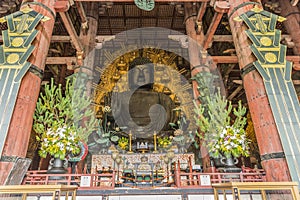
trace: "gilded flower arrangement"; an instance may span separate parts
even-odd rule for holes
[[[118,141],[118,146],[123,150],[127,150],[129,142],[129,139],[125,137],[121,137]]]
[[[170,147],[170,146],[172,143],[172,137],[164,136],[166,137],[159,137],[158,140],[158,147],[165,149],[169,147]]]

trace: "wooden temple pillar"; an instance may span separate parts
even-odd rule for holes
[[[98,9],[99,5],[97,2],[91,2],[86,4],[87,6],[86,10],[90,11],[88,16],[86,16],[86,19],[88,23],[88,26],[86,30],[82,29],[79,37],[83,46],[83,47],[85,54],[85,58],[83,61],[83,66],[79,66],[80,70],[79,71],[84,73],[87,77],[86,88],[87,95],[90,96],[92,93],[93,72],[94,68],[94,66],[96,41],[98,26],[99,12],[98,14],[99,7]]]
[[[213,6],[215,10],[215,13],[211,23],[209,29],[204,36],[202,25],[202,18],[205,12],[207,2],[202,2],[197,15],[196,8],[192,3],[185,3],[185,18],[186,30],[188,37],[188,42],[189,44],[188,49],[190,62],[191,72],[191,77],[194,77],[197,73],[206,72],[210,72],[216,74],[220,73],[216,65],[207,53],[207,48],[211,47],[213,36],[219,24],[224,13],[228,12],[229,5],[226,1],[222,2],[216,1]],[[207,149],[200,143],[201,150],[200,148],[202,158],[203,170],[206,172],[214,172],[215,170],[214,166],[210,165],[212,164]],[[198,98],[199,94],[197,83],[198,82],[194,81],[192,83],[194,100]],[[218,82],[222,95],[226,96],[225,95],[225,90],[224,85],[220,79]]]
[[[300,29],[300,18],[299,11],[300,13],[298,6],[292,6],[291,1],[279,0],[279,4],[281,8],[281,16],[286,18],[286,19],[283,23],[292,40],[294,47],[293,46],[293,51],[295,55],[300,55],[300,33],[299,35]]]
[[[32,44],[35,48],[26,62],[29,63],[30,67],[28,71],[24,75],[21,81],[19,90],[16,99],[13,111],[2,152],[0,164],[0,185],[4,184],[16,160],[20,158],[25,158],[28,146],[30,134],[31,134],[33,120],[33,116],[37,100],[40,90],[40,86],[43,74],[43,72],[51,38],[56,16],[54,7],[56,0],[37,0],[34,2],[23,2],[22,9],[28,6],[34,10],[36,14],[41,14],[45,20],[40,21],[36,28],[39,31],[33,40]],[[7,65],[11,64],[11,61],[3,65],[0,65],[0,68],[5,69]],[[13,22],[12,24],[17,24],[17,22]],[[26,10],[23,14],[27,14]]]
[[[262,77],[258,72],[253,65],[255,58],[252,54],[250,47],[251,43],[246,34],[247,27],[243,21],[236,21],[235,18],[252,9],[255,5],[259,6],[258,2],[251,2],[247,0],[229,0],[230,8],[228,14],[229,22],[238,58],[239,66],[240,67],[245,91],[251,116],[253,123],[262,160],[262,165],[266,172],[267,181],[290,181],[291,179],[289,170],[280,138],[268,98]]]
[[[185,3],[184,7],[185,9],[185,18],[186,30],[188,38],[188,50],[190,62],[191,72],[191,77],[195,76],[198,73],[202,71],[208,71],[207,67],[201,65],[203,58],[200,54],[203,50],[200,45],[203,43],[205,37],[202,29],[201,32],[197,34],[195,28],[196,18],[197,20],[195,7],[189,2],[190,3]],[[204,171],[207,171],[210,166],[210,160],[207,149],[202,145],[200,143],[201,149],[202,164],[204,168]],[[196,81],[192,81],[193,94],[195,100],[199,96],[199,94]]]
[[[81,78],[85,80],[86,88],[86,93],[87,97],[92,95],[93,73],[94,67],[96,39],[98,27],[98,20],[99,16],[98,11],[99,4],[96,2],[91,2],[86,4],[87,6],[86,10],[90,11],[88,16],[86,16],[87,26],[85,29],[82,25],[82,27],[79,38],[83,47],[85,55],[82,66],[77,66],[78,68],[73,72],[78,73],[79,73],[80,77]],[[76,173],[83,173],[84,171],[84,164],[85,166],[84,160],[82,160],[77,163],[77,168],[78,172]],[[85,16],[85,13],[81,12],[83,13],[81,14]],[[77,4],[81,2],[76,2]]]

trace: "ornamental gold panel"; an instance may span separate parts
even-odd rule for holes
[[[8,64],[12,64],[16,63],[19,59],[20,58],[19,55],[20,54],[12,53],[8,55],[6,60]]]

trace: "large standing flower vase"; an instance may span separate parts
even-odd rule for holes
[[[223,171],[226,173],[240,173],[242,170],[236,166],[234,166],[238,163],[238,159],[232,156],[229,156],[225,157],[225,156],[221,158],[220,161],[224,166]],[[229,175],[224,175],[225,180],[226,179],[229,179],[231,181],[233,179],[239,179],[240,177],[240,175],[238,174],[227,174]]]
[[[67,172],[66,167],[65,169],[65,164],[66,160],[62,160],[59,158],[55,158],[54,158],[52,163],[51,160],[52,162],[52,158],[50,161],[50,167],[47,172],[47,174],[66,174]],[[49,180],[62,180],[66,178],[63,176],[51,176],[50,175]]]
[[[220,161],[224,166],[223,171],[227,173],[239,173],[241,172],[241,168],[239,168],[235,165],[238,164],[238,159],[233,157],[234,156],[230,156],[228,157],[222,157],[220,160]]]

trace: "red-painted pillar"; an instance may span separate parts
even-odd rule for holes
[[[299,9],[297,6],[293,6],[291,5],[291,1],[279,0],[279,4],[281,8],[281,16],[286,18],[286,19],[283,23],[292,40],[292,41],[294,44],[293,50],[294,54],[299,55],[300,55],[300,33],[299,35],[300,29],[300,20]]]
[[[239,61],[239,65],[243,75],[243,83],[253,123],[262,160],[262,165],[266,172],[267,181],[290,181],[291,179],[286,160],[283,155],[284,154],[278,131],[275,122],[268,100],[263,81],[259,73],[253,68],[252,63],[255,59],[250,49],[251,44],[246,35],[244,30],[248,29],[244,23],[235,21],[234,18],[246,12],[254,7],[255,3],[245,0],[229,0],[230,8],[228,13],[230,26],[237,54]]]
[[[18,157],[24,158],[26,155],[29,139],[31,132],[33,120],[33,116],[37,100],[40,90],[41,78],[28,71],[23,78],[19,91],[10,125],[6,139],[4,148],[1,157],[12,158],[12,159]],[[34,10],[49,18],[49,20],[41,23],[36,27],[40,31],[33,44],[36,48],[32,54],[28,61],[40,69],[44,71],[45,64],[55,20],[55,12],[54,8],[55,0],[38,0],[31,3],[26,3]],[[3,184],[7,177],[13,165],[13,162],[7,162],[9,159],[0,162],[0,184]]]

